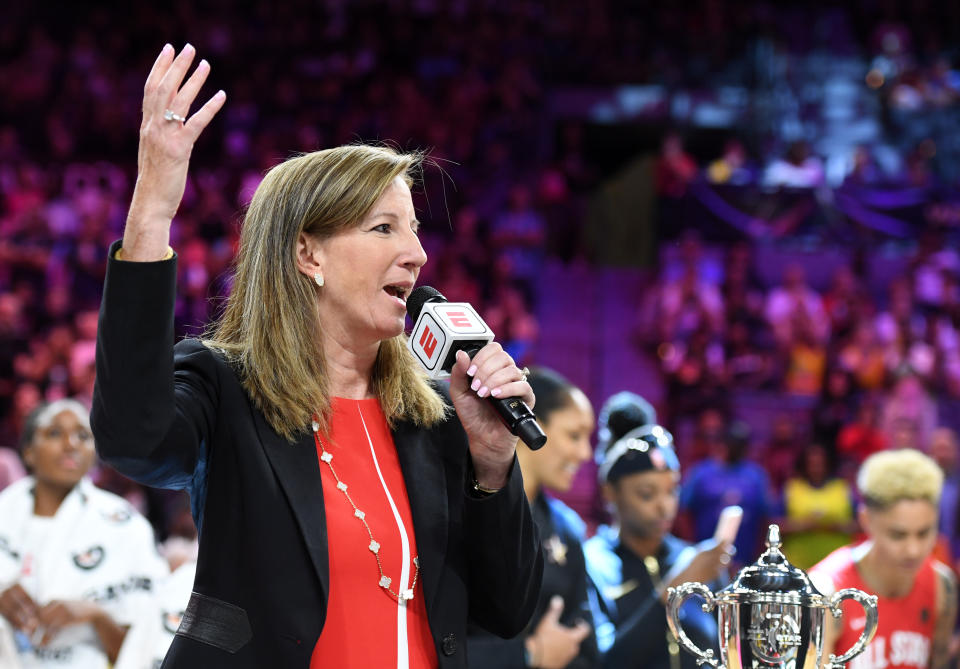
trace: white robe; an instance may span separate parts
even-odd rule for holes
[[[149,606],[155,585],[169,574],[166,563],[157,552],[152,527],[126,500],[97,488],[86,477],[68,494],[53,517],[41,546],[34,545],[28,534],[33,526],[33,478],[27,476],[0,492],[0,592],[18,581],[39,606],[54,600],[83,600],[96,602],[120,625],[131,625],[138,612]],[[22,633],[16,640],[20,650],[18,657],[0,656],[0,667],[16,666],[16,661],[25,669],[56,667],[60,669],[106,669],[110,664],[91,623],[65,627],[43,648],[32,648]],[[0,616],[0,651],[8,655],[14,636],[10,624]]]
[[[158,669],[162,662],[177,630],[191,595],[196,572],[196,562],[187,562],[182,565],[157,587],[151,605],[141,611],[138,619],[134,622],[125,639],[116,663],[113,669]]]

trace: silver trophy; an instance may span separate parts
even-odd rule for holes
[[[716,668],[721,664],[728,669],[820,669],[823,644],[823,626],[827,610],[837,619],[841,614],[841,602],[850,598],[862,606],[866,615],[866,624],[857,642],[841,655],[830,654],[828,663],[832,669],[843,669],[844,665],[864,650],[876,631],[878,621],[877,598],[854,588],[843,589],[827,598],[818,591],[804,571],[790,564],[780,550],[780,531],[778,525],[770,525],[766,542],[768,547],[755,564],[743,568],[731,584],[716,594],[700,582],[689,582],[668,590],[667,623],[684,649],[696,656],[698,667],[707,664]],[[718,610],[720,660],[714,657],[713,651],[699,649],[684,632],[679,621],[680,606],[692,595],[702,597],[704,611]]]

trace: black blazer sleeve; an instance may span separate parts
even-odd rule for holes
[[[464,493],[467,497],[464,508],[465,548],[469,569],[469,617],[491,633],[507,638],[517,635],[525,628],[535,609],[542,579],[543,561],[538,535],[524,491],[520,468],[515,459],[506,486],[495,494],[484,498],[478,498],[469,493],[465,485]],[[467,481],[472,479],[472,470],[468,469]]]
[[[120,243],[115,243],[110,251],[99,319],[96,355],[96,375],[91,418],[98,453],[105,462],[130,478],[151,486],[173,488],[188,488],[213,431],[218,392],[214,355],[197,341],[183,342],[177,347],[176,373],[174,357],[174,306],[177,260],[137,263],[113,260],[113,256]]]

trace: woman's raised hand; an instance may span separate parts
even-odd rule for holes
[[[183,82],[196,54],[194,47],[188,43],[176,57],[174,48],[167,43],[160,53],[146,81],[144,89],[143,110],[138,153],[138,176],[123,238],[123,260],[150,261],[161,259],[167,253],[170,225],[183,197],[190,156],[196,140],[225,102],[226,94],[220,90],[191,116],[190,108],[209,74],[210,66],[206,60],[201,60],[191,75]]]

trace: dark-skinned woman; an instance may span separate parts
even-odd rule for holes
[[[28,416],[21,440],[22,457],[31,475],[10,485],[0,495],[0,633],[9,641],[0,645],[7,653],[11,634],[17,657],[0,657],[0,665],[28,668],[105,669],[116,660],[128,628],[140,608],[149,602],[156,583],[167,576],[167,566],[156,550],[152,527],[126,500],[95,487],[86,475],[96,460],[87,409],[76,401],[64,399],[39,407]]]

